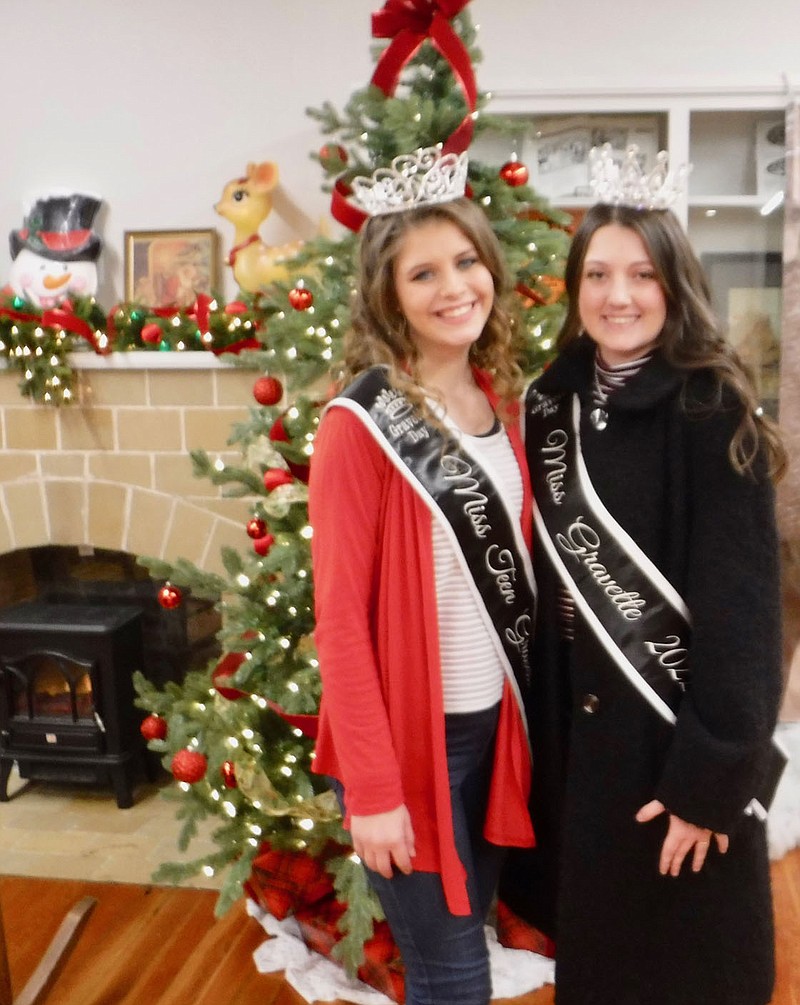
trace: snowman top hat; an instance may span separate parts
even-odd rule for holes
[[[25,248],[40,256],[55,261],[96,261],[101,251],[101,239],[91,230],[93,221],[101,205],[101,200],[84,194],[75,193],[70,195],[49,196],[37,200],[25,217],[22,228],[11,232],[9,238],[12,261]]]

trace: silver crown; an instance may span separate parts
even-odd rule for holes
[[[360,176],[353,179],[351,185],[354,198],[370,217],[399,212],[423,206],[446,202],[463,196],[466,188],[468,160],[466,152],[460,154],[452,153],[443,154],[439,146],[418,149],[414,154],[401,155],[393,159],[390,168],[379,168],[370,177]]]
[[[625,206],[638,209],[667,209],[679,198],[692,165],[682,165],[675,173],[668,169],[668,152],[660,151],[656,156],[656,165],[651,171],[645,171],[643,164],[644,159],[636,145],[629,146],[625,151],[621,161],[615,160],[610,143],[597,148],[590,150],[590,186],[595,199],[602,203]]]

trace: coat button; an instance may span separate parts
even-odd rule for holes
[[[599,710],[600,700],[597,695],[590,693],[583,694],[581,701],[581,709],[587,714],[594,714]]]

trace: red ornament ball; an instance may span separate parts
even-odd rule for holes
[[[225,312],[230,315],[239,315],[247,312],[248,308],[244,302],[237,300],[229,302],[225,308]]]
[[[257,539],[263,537],[267,531],[266,523],[261,518],[253,518],[246,524],[246,530],[249,537],[253,539]]]
[[[159,603],[165,610],[171,610],[179,607],[182,601],[183,597],[181,590],[172,584],[168,582],[158,591],[157,598]]]
[[[348,163],[348,152],[342,145],[336,144],[324,144],[319,151],[319,156],[322,162],[334,162],[329,165],[332,167],[338,166],[343,167]]]
[[[198,751],[186,748],[177,752],[171,761],[171,771],[177,781],[193,784],[201,780],[206,774],[208,763],[206,756]]]
[[[274,535],[266,534],[265,535],[254,540],[253,547],[257,554],[263,557],[267,555],[275,541]]]
[[[277,378],[266,375],[257,379],[253,387],[253,395],[256,401],[263,406],[269,406],[277,404],[281,399],[283,395],[283,387],[281,383]]]
[[[212,682],[217,692],[223,697],[231,701],[247,697],[247,692],[234,687],[228,687],[223,683],[234,675],[246,658],[243,652],[229,653],[218,663],[211,676]]]
[[[528,182],[529,174],[527,167],[522,163],[516,160],[512,160],[505,163],[501,168],[499,173],[502,180],[511,187],[518,187],[524,185]]]
[[[288,295],[289,302],[294,309],[298,311],[304,311],[313,305],[313,296],[310,290],[304,287],[298,286],[291,290]]]
[[[164,740],[167,734],[167,724],[166,720],[159,716],[154,714],[149,714],[142,722],[140,726],[141,735],[147,740]]]
[[[230,789],[234,789],[238,787],[238,783],[236,777],[234,762],[227,760],[221,765],[221,773],[225,787]]]
[[[160,343],[163,337],[163,333],[161,327],[157,324],[152,322],[143,326],[141,333],[141,338],[143,342],[150,344],[155,344]]]
[[[289,471],[279,468],[273,468],[266,471],[263,476],[263,483],[267,492],[271,492],[276,488],[283,485],[291,484],[294,479]]]

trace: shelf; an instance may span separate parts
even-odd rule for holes
[[[753,195],[710,195],[690,195],[688,201],[689,207],[714,208],[736,208],[760,210],[769,197]]]

